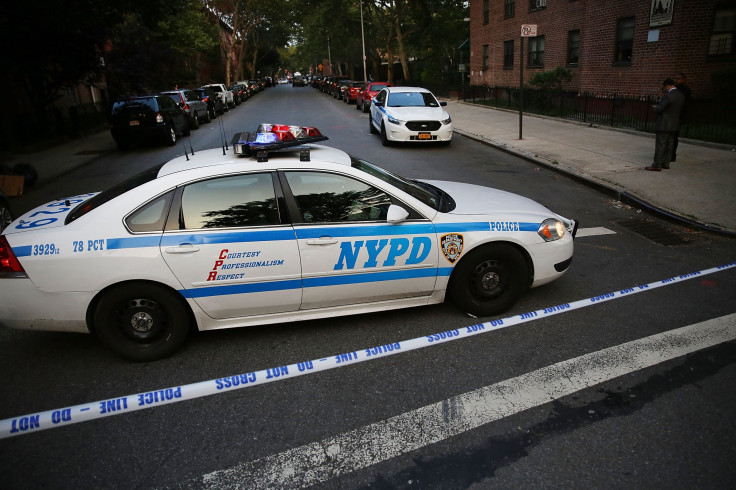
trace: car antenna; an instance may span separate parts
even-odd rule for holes
[[[224,124],[222,120],[222,116],[221,114],[218,118],[219,122],[221,141],[222,143],[223,155],[226,155],[226,150],[229,150],[226,139]]]

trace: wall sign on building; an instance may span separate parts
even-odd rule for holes
[[[668,25],[672,23],[675,0],[651,0],[650,21],[650,27],[661,26]]]

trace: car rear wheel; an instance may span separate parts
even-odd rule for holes
[[[529,270],[525,259],[517,249],[507,244],[488,244],[469,253],[455,268],[452,274],[448,288],[448,296],[461,310],[476,316],[488,316],[502,313],[511,307],[529,286]]]
[[[93,316],[93,328],[95,334],[101,342],[125,359],[138,362],[154,361],[172,354],[182,346],[188,336],[191,325],[191,319],[188,306],[179,293],[159,285],[139,282],[113,288],[104,294],[96,306]]]
[[[204,114],[205,114],[204,121],[206,123],[210,123],[211,121],[211,115],[209,111],[209,109],[207,109]]]
[[[176,144],[177,140],[177,136],[176,131],[174,126],[170,124],[167,124],[166,138],[166,142],[169,146],[173,146]]]
[[[195,113],[191,121],[191,129],[197,129],[200,127],[200,123],[198,115]]]

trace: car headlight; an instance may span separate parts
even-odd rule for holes
[[[443,120],[440,122],[444,125],[447,125],[451,123],[452,121],[450,116],[448,114],[448,118],[444,120]]]
[[[561,238],[565,235],[565,225],[561,220],[553,218],[545,220],[540,226],[538,230],[538,234],[546,241],[548,242],[557,240]]]
[[[387,118],[389,122],[396,125],[400,125],[401,123],[401,121],[389,115],[387,115]]]

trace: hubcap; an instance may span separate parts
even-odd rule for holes
[[[153,320],[152,316],[144,312],[140,312],[132,316],[131,321],[131,325],[134,330],[138,332],[146,332],[150,331],[153,326]]]
[[[482,287],[487,290],[492,290],[499,286],[500,282],[500,277],[498,273],[494,272],[488,272],[483,275],[481,281]]]

